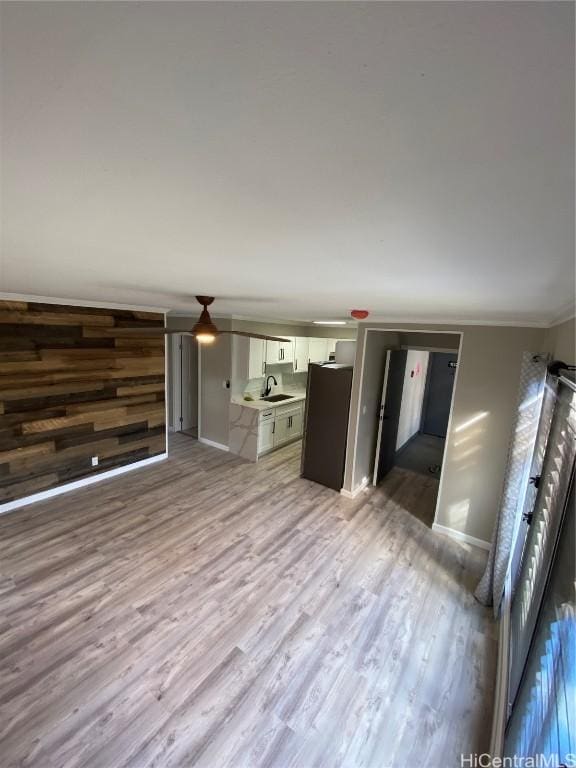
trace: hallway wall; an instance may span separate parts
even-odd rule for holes
[[[400,413],[396,450],[401,448],[419,431],[425,390],[429,359],[429,352],[418,350],[408,350]]]

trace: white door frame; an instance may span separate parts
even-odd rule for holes
[[[362,347],[360,377],[358,393],[358,403],[354,436],[353,457],[351,477],[351,486],[354,482],[357,451],[357,442],[361,410],[361,399],[368,332],[399,333],[451,334],[459,336],[459,343],[457,352],[458,360],[451,400],[446,441],[450,437],[453,416],[455,396],[457,391],[460,368],[460,360],[464,335],[464,331],[452,330],[438,330],[411,328],[398,328],[366,327]],[[444,476],[444,463],[443,459],[439,482],[438,492],[434,514],[434,524],[436,521],[440,502],[442,495]],[[351,487],[351,493],[356,492],[355,488]]]
[[[197,372],[198,376],[197,389],[198,398],[197,413],[197,423],[198,441],[202,436],[202,432],[201,428],[202,424],[202,410],[201,405],[202,389],[201,385],[202,381],[201,371],[202,365],[202,344],[196,342],[198,347],[197,362]]]
[[[172,386],[171,390],[172,404],[172,414],[173,420],[172,431],[176,432],[181,431],[181,427],[180,416],[182,412],[182,353],[181,346],[183,343],[183,337],[188,335],[184,333],[172,334],[170,337],[172,344],[172,364],[171,368],[172,378]],[[197,390],[197,404],[198,440],[201,435],[201,353],[202,345],[197,342],[193,339],[193,343],[197,344],[197,379],[198,385]]]
[[[383,384],[380,402],[379,413],[379,420],[378,433],[374,461],[374,468],[372,482],[373,487],[377,485],[377,479],[379,464],[379,458],[381,443],[383,424],[383,414],[388,380],[391,357],[391,350],[385,350],[386,357],[385,368],[383,380]]]
[[[170,341],[171,363],[171,380],[172,384],[170,394],[172,400],[171,404],[172,418],[172,431],[176,432],[181,431],[179,418],[181,413],[181,353],[180,355],[181,334],[173,334],[167,337]]]

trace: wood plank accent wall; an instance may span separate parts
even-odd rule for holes
[[[129,335],[122,329],[128,326],[156,327],[164,325],[162,314],[0,300],[0,504],[20,498],[165,452],[165,370],[163,337]],[[99,456],[99,466],[92,467],[92,456]]]

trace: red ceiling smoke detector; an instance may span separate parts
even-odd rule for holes
[[[369,314],[369,311],[365,310],[353,309],[351,312],[351,316],[355,319],[359,320],[363,320],[367,318]]]

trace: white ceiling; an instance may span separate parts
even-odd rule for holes
[[[570,3],[41,3],[2,3],[2,240],[0,290],[61,298],[187,309],[195,292],[220,295],[215,312],[299,320],[344,316],[355,306],[386,318],[548,323],[567,311],[574,298],[574,5]]]

